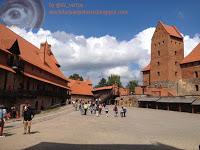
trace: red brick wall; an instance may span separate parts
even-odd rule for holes
[[[135,93],[136,95],[140,95],[143,94],[143,88],[139,87],[135,87]]]
[[[150,85],[150,71],[144,71],[143,74],[143,85],[146,86]]]
[[[198,74],[198,75],[200,79],[200,65],[195,65],[195,63],[191,63],[189,64],[185,64],[188,66],[182,65],[181,72],[182,70],[182,77],[183,79],[187,79],[196,78],[195,74],[195,70]]]
[[[26,63],[25,66],[24,71],[25,69],[25,72],[29,73],[42,78],[49,80],[58,84],[60,84],[64,86],[65,86],[68,84],[64,81],[66,80],[64,80],[49,73],[43,70],[42,70],[39,68],[28,63]]]
[[[129,89],[127,88],[119,88],[119,96],[125,96],[129,95]]]
[[[182,80],[179,81],[178,86],[178,94],[182,96],[183,95],[200,95],[200,62],[197,62],[193,63],[185,64],[181,65],[182,76]],[[196,86],[198,86],[199,90],[197,92]],[[198,76],[196,76],[196,72],[195,74],[196,71]]]
[[[169,35],[162,26],[160,23],[157,27],[152,38],[151,49],[151,66],[150,77],[151,82],[168,81],[175,81],[181,78],[181,72],[179,64],[180,62],[183,58],[184,49],[183,48],[183,40],[177,39],[169,36]],[[159,50],[160,54],[159,56],[158,52]],[[158,75],[158,72],[160,72],[160,75]],[[176,50],[176,54],[175,56],[175,52]],[[176,74],[175,76],[175,72],[177,72]],[[159,65],[158,63],[159,61]],[[176,61],[176,65],[175,63]]]

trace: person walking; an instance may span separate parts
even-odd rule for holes
[[[115,116],[116,118],[118,114],[118,109],[116,104],[113,109]]]
[[[83,107],[84,107],[84,115],[87,115],[88,105],[86,102]]]
[[[23,116],[24,118],[23,117],[24,130],[24,134],[28,134],[26,133],[30,134],[31,127],[31,123],[34,116],[34,112],[33,111],[30,107],[30,105],[27,106],[27,104],[24,108]],[[28,133],[27,131],[28,128]]]
[[[94,107],[92,103],[91,103],[89,107],[91,114],[93,114],[93,108],[94,110],[93,106]]]
[[[96,116],[99,117],[99,105],[96,105]]]
[[[75,111],[78,111],[78,100],[76,100],[74,106],[75,107]]]
[[[0,137],[4,137],[3,134],[4,125],[5,123],[6,111],[5,107],[2,105],[0,105]]]
[[[126,117],[127,108],[125,107],[123,107],[123,117]]]
[[[121,117],[125,116],[124,115],[124,109],[122,105],[120,113]]]
[[[105,110],[106,116],[107,118],[108,116],[109,109],[108,106],[105,106]]]
[[[102,109],[103,107],[101,103],[99,106],[99,115],[101,115]]]
[[[11,116],[12,118],[16,118],[17,115],[15,114],[17,114],[15,106],[14,106],[12,107],[11,108]]]
[[[82,101],[80,105],[80,110],[82,116],[84,113],[84,105]]]

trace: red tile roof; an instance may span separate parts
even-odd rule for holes
[[[181,64],[190,63],[191,62],[200,61],[200,42],[192,51],[189,55],[188,55],[182,60]]]
[[[19,46],[21,54],[20,55],[21,59],[46,71],[52,74],[65,80],[67,80],[63,73],[61,71],[57,66],[57,62],[52,52],[51,51],[51,55],[48,57],[46,57],[47,60],[45,64],[43,58],[40,57],[41,50],[36,47],[9,29],[5,27],[6,26],[0,24],[0,41],[1,41],[0,45],[0,49],[5,50],[3,51],[8,51],[8,50],[13,44],[17,39]],[[46,52],[47,54],[47,51]]]
[[[148,64],[142,71],[142,72],[146,71],[150,71],[150,64]]]
[[[92,89],[92,85],[91,81],[87,80],[85,81],[73,80],[69,79],[69,85],[71,92],[72,96],[73,94],[76,95],[80,95],[93,96]]]
[[[167,32],[167,33],[171,35],[179,38],[183,38],[181,34],[176,27],[177,26],[170,26],[165,24],[160,21],[159,22],[164,28]]]
[[[109,90],[113,88],[113,86],[106,86],[104,87],[94,88],[93,91],[108,90]]]

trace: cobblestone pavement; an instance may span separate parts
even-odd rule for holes
[[[114,117],[112,110],[110,107],[109,117],[106,117],[104,112],[100,117],[90,114],[86,116],[81,115],[79,111],[74,111],[71,105],[68,105],[56,111],[35,116],[32,127],[32,134],[28,135],[23,135],[23,128],[22,121],[10,122],[6,124],[5,133],[6,137],[0,139],[0,150],[30,149],[58,149],[56,150],[62,149],[75,150],[79,149],[84,150],[126,150],[139,149],[145,150],[152,149],[178,149],[197,150],[200,143],[200,114],[195,114],[166,111],[149,109],[135,108],[128,108],[128,112],[127,117],[123,118],[119,117]]]

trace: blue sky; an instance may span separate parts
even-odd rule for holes
[[[52,50],[54,54],[61,66],[62,71],[68,76],[74,73],[79,73],[86,79],[91,79],[95,85],[100,79],[100,77],[106,77],[112,74],[120,75],[124,85],[126,85],[128,81],[137,79],[141,81],[141,69],[147,65],[150,61],[151,43],[151,38],[154,32],[156,24],[160,20],[167,24],[176,26],[183,33],[184,39],[184,50],[186,56],[200,41],[200,0],[120,0],[28,0],[24,1],[20,0],[0,0],[1,4],[0,12],[1,22],[10,27],[15,32],[39,48],[41,42],[48,41],[48,43],[52,45]],[[118,15],[81,15],[51,14],[49,12],[63,10],[67,11],[72,10],[117,10],[123,10],[128,12],[128,14]],[[73,4],[75,3],[82,4],[83,8],[50,8],[49,5],[62,3],[67,4]],[[43,23],[41,24],[42,17],[43,7],[45,12]],[[36,23],[39,24],[37,29],[30,30],[30,28],[35,27]],[[14,22],[17,26],[11,26]],[[29,28],[25,31],[24,27]]]
[[[47,13],[51,8],[47,7],[49,3],[56,3],[52,0],[45,0],[46,15],[43,26],[46,29],[50,29],[51,31],[62,30],[75,34],[79,35],[83,35],[87,37],[94,36],[102,36],[108,34],[116,37],[121,40],[127,40],[132,38],[136,34],[144,29],[150,27],[155,26],[158,20],[162,20],[164,23],[175,25],[179,28],[182,33],[189,35],[194,35],[195,33],[199,33],[200,21],[199,11],[200,9],[200,0],[167,0],[163,1],[159,0],[59,0],[56,2],[64,2],[68,3],[73,2],[83,3],[85,7],[81,9],[92,10],[127,10],[129,14],[125,15],[112,15],[108,16],[102,15],[51,15]],[[64,10],[69,10],[68,8]]]

